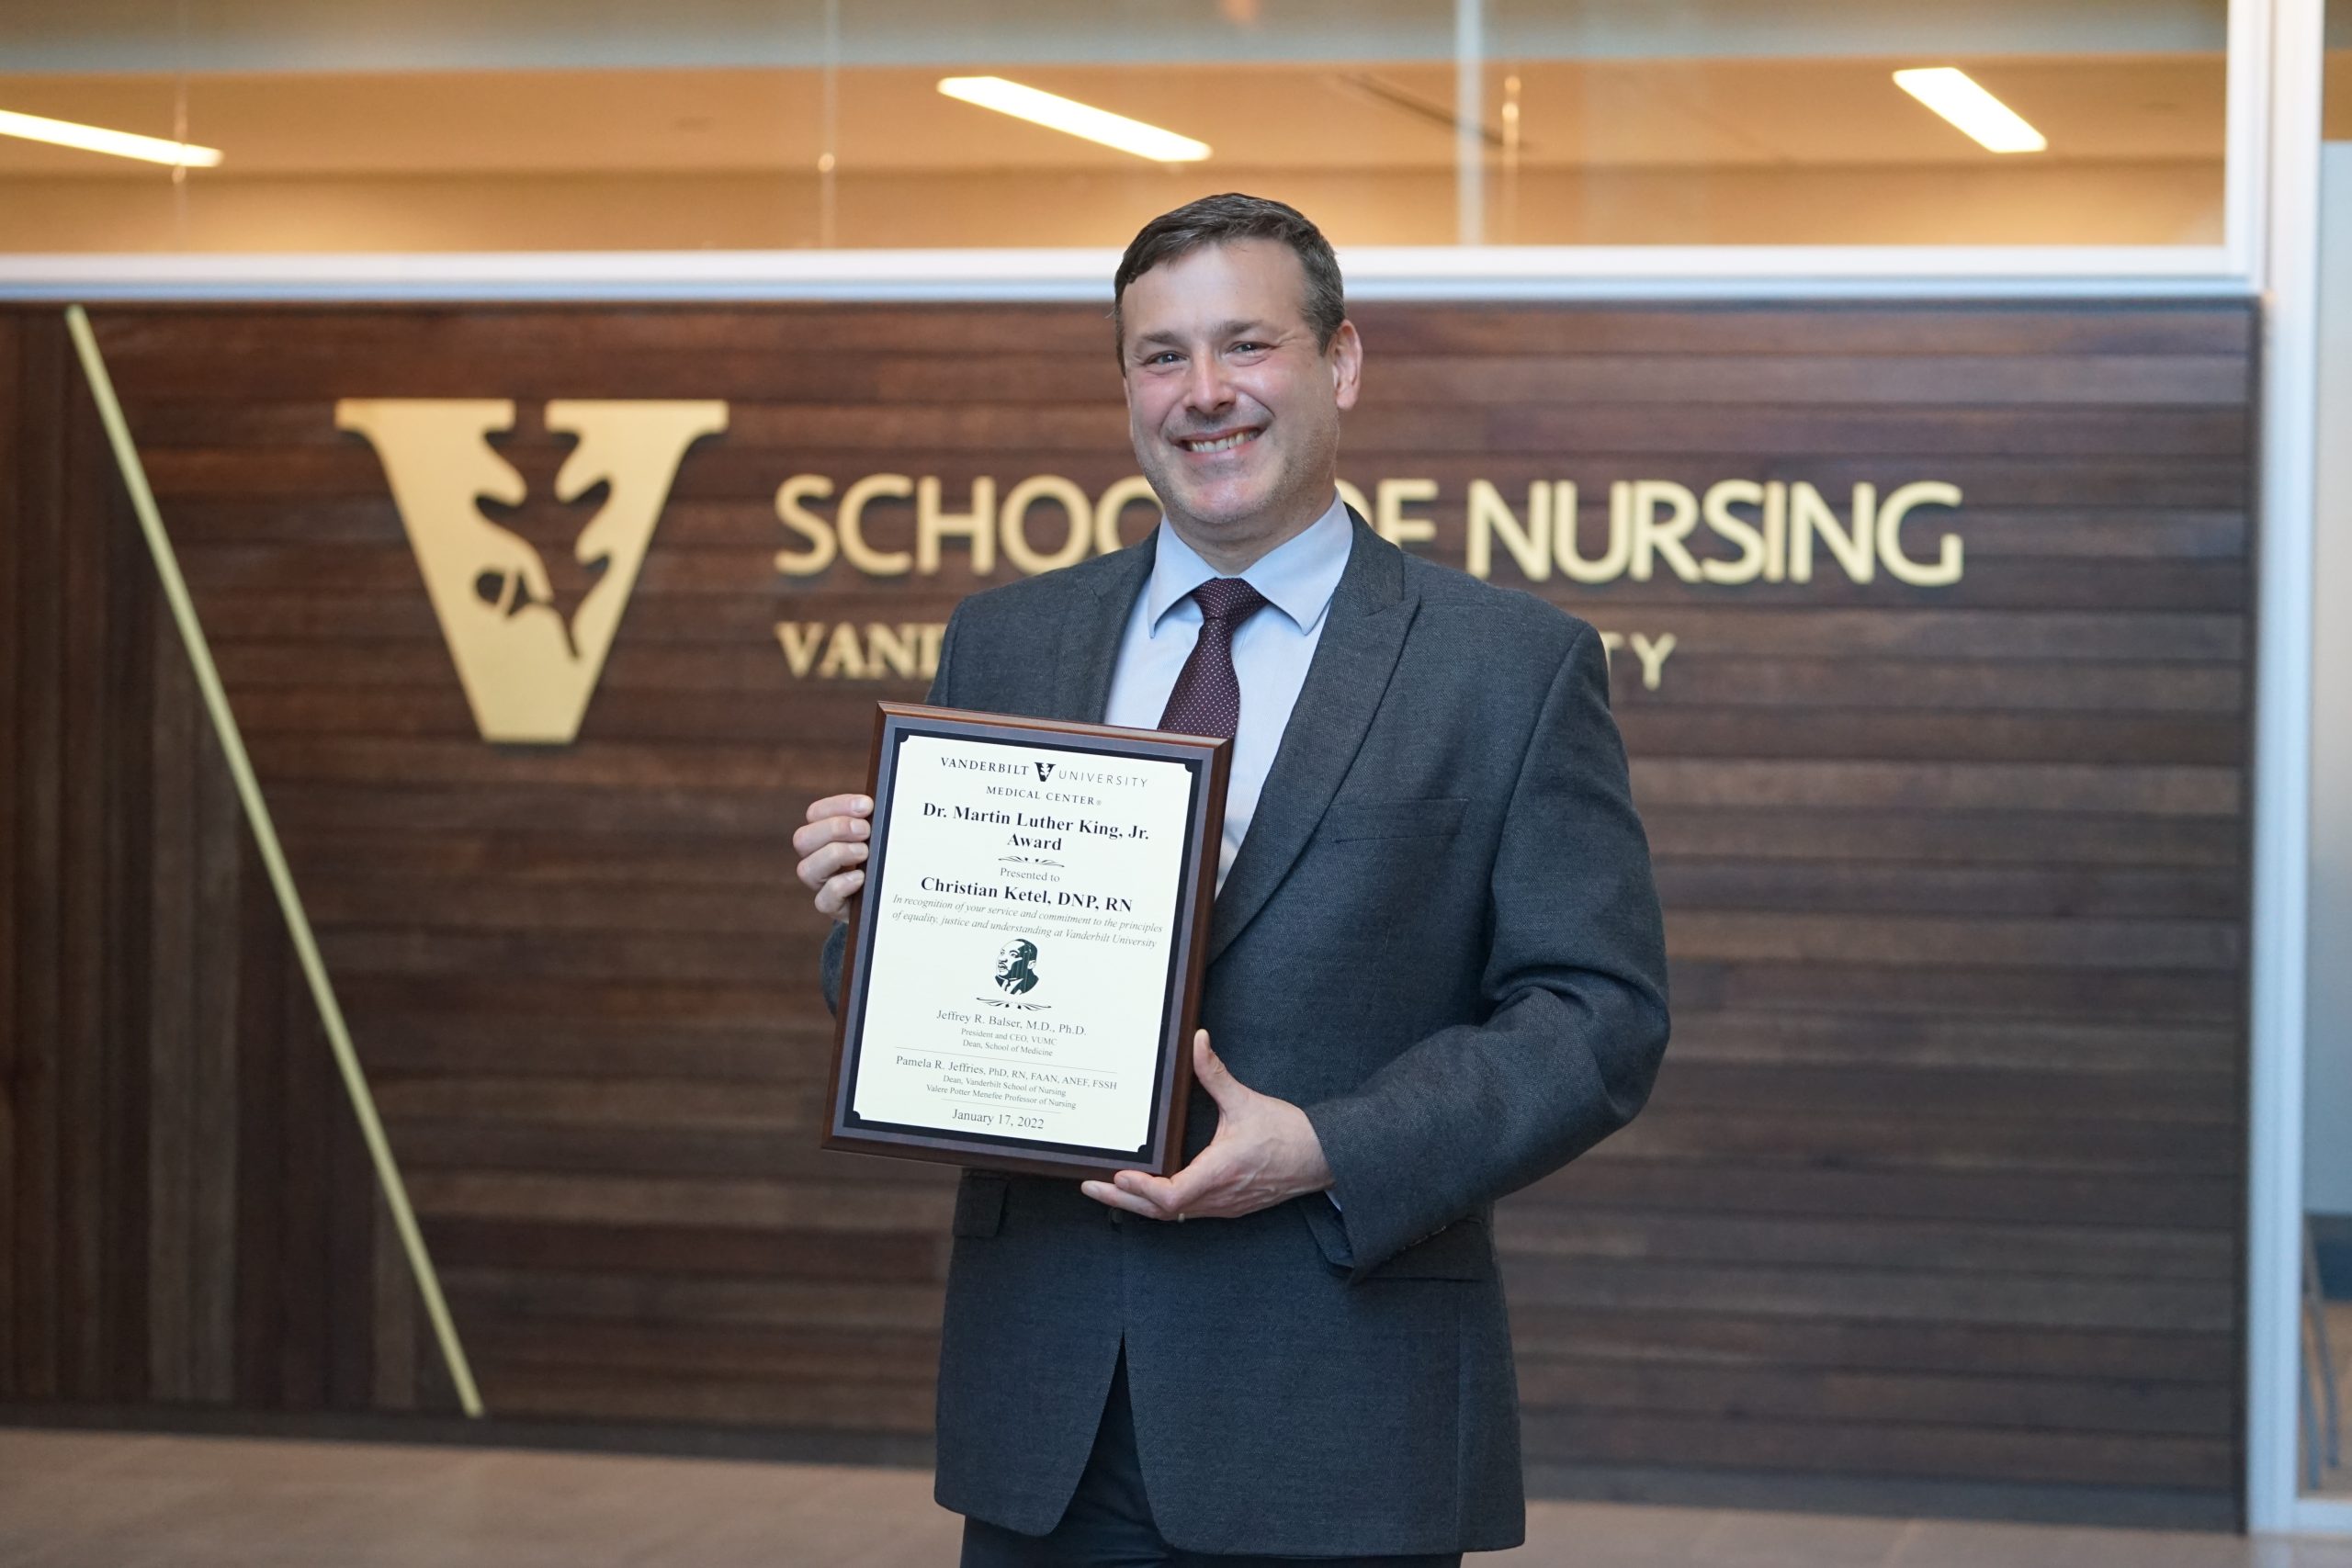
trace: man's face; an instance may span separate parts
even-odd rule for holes
[[[1011,975],[1023,960],[1019,943],[1009,943],[1001,950],[997,965],[997,978],[1001,979]]]
[[[1361,352],[1352,324],[1343,324],[1327,352],[1319,349],[1305,312],[1306,276],[1298,255],[1280,242],[1253,240],[1208,245],[1146,273],[1129,285],[1122,302],[1122,361],[1133,445],[1141,467],[1176,526],[1195,547],[1252,558],[1319,516],[1329,505],[1336,475],[1340,414],[1356,402]]]

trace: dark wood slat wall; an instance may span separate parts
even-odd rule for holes
[[[28,1253],[19,1246],[19,1235],[29,1234],[18,1211],[31,1202],[29,1179],[37,1161],[29,1146],[31,1083],[25,1068],[31,1058],[19,1045],[25,1020],[19,964],[22,956],[23,823],[29,749],[20,735],[24,653],[20,634],[23,558],[28,493],[20,412],[23,370],[23,333],[18,321],[0,316],[0,440],[8,460],[0,463],[0,801],[7,826],[0,830],[0,1385],[18,1393],[25,1389],[31,1353],[18,1354],[28,1330],[33,1292],[25,1277]]]
[[[285,1412],[368,1409],[380,1216],[361,1145],[232,785],[59,316],[50,312],[0,312],[0,755],[8,813],[0,845],[0,1400],[26,1407],[217,1406]]]
[[[1616,694],[1669,914],[1678,1033],[1657,1100],[1634,1127],[1504,1211],[1532,1466],[1553,1483],[1659,1487],[1658,1474],[1982,1484],[2033,1508],[2233,1519],[2238,1463],[2253,313],[2236,305],[2130,305],[1367,309],[1368,396],[1349,427],[1350,477],[1437,479],[1435,559],[1463,561],[1468,480],[1571,479],[1596,531],[1612,479],[1754,479],[1961,484],[1967,573],[1949,588],[1850,582],[1826,564],[1812,583],[1537,585],[1604,627],[1677,636],[1657,690],[1622,656]],[[793,678],[775,622],[934,621],[984,581],[952,541],[934,577],[778,576],[774,489],[788,474],[934,473],[956,509],[977,476],[1064,475],[1094,494],[1133,469],[1098,312],[1075,307],[105,311],[99,328],[492,1411],[509,1419],[786,1428],[882,1441],[927,1432],[947,1215],[942,1172],[815,1150],[829,1026],[811,972],[821,926],[792,889],[788,832],[803,800],[857,776],[869,704],[921,682]],[[14,1401],[183,1402],[271,1410],[447,1410],[449,1400],[288,948],[53,317],[0,315],[0,418],[17,458],[0,478],[0,735],[14,813],[0,844],[5,1169],[0,1395]],[[514,397],[521,417],[505,451],[546,483],[548,398],[727,398],[730,428],[686,457],[578,744],[555,751],[478,740],[373,450],[333,426],[343,396]],[[886,547],[908,531],[903,504],[872,513]]]

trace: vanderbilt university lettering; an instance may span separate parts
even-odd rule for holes
[[[775,633],[790,672],[796,679],[929,680],[935,672],[945,623],[836,623],[787,621],[776,623]],[[1679,643],[1673,632],[1626,632],[1601,626],[1598,631],[1613,673],[1618,669],[1620,654],[1632,654],[1643,689],[1656,691],[1661,684],[1664,666]]]

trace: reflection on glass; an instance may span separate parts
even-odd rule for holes
[[[2225,3],[2201,0],[2117,6],[2094,0],[1929,0],[1920,6],[1860,7],[1821,0],[689,0],[592,23],[551,0],[332,8],[256,0],[228,7],[152,0],[101,34],[63,0],[18,0],[0,13],[0,107],[221,149],[221,167],[173,172],[0,137],[0,246],[15,250],[450,250],[1117,246],[1148,217],[1199,194],[1238,187],[1295,201],[1345,244],[2166,244],[2219,243],[2222,205]],[[1951,73],[2047,141],[2038,151],[1996,153],[1900,85],[1907,72]],[[1076,130],[1129,125],[1127,144]]]
[[[2299,1450],[2303,1490],[2313,1494],[2352,1496],[2352,1466],[2347,1466],[2346,1418],[2352,1406],[2352,1214],[2312,1213],[2306,1216],[2302,1297],[2300,1325],[2302,1346],[2302,1375],[2299,1388]]]
[[[187,164],[218,163],[218,149],[193,146],[187,133],[186,85],[175,78],[144,76],[63,82],[0,77],[0,246],[11,250],[81,249],[132,251],[177,248],[187,214]]]
[[[2223,209],[2226,8],[2222,4],[2103,6],[2076,3],[1860,7],[1804,0],[1771,8],[1737,0],[1673,0],[1641,10],[1602,3],[1564,7],[1533,0],[1494,0],[1489,55],[1523,85],[1515,224],[1493,237],[1504,243],[2025,244],[2219,244]],[[1951,71],[2032,130],[2035,152],[1997,152],[1902,86],[1898,73]]]

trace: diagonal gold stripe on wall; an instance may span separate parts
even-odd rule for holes
[[[292,939],[373,1164],[463,1410],[470,1418],[483,1416],[481,1402],[360,1064],[198,617],[85,309],[75,304],[66,310],[67,323],[233,780]]]

